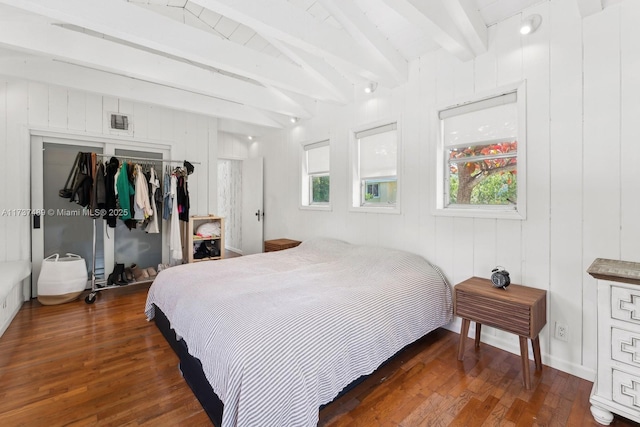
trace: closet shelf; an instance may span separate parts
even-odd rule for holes
[[[210,236],[206,237],[195,235],[193,235],[193,239],[192,237],[193,242],[204,241],[216,240],[221,239],[221,236]]]

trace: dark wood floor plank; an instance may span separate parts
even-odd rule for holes
[[[0,339],[0,426],[57,426],[211,426],[210,421],[180,375],[176,356],[152,322],[146,322],[143,311],[148,286],[136,285],[103,292],[95,304],[88,305],[82,300],[56,306],[42,306],[35,300],[25,303],[12,324]],[[407,348],[364,381],[320,412],[319,427],[328,427],[505,426],[528,425],[553,426],[597,426],[590,415],[588,401],[591,383],[545,366],[532,377],[532,390],[523,389],[519,356],[483,344],[477,350],[469,342],[463,362],[457,360],[458,334],[444,330],[437,330]],[[616,417],[612,426],[631,426],[636,424]]]

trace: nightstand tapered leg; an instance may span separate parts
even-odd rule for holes
[[[466,319],[463,318],[462,320],[460,336],[459,343],[458,356],[458,360],[463,360],[465,348],[465,342],[468,335],[469,328],[470,324],[470,320]]]
[[[532,345],[533,351],[536,370],[542,370],[542,366],[541,357],[540,347],[539,336],[536,336],[536,337],[532,339]]]
[[[528,338],[521,336],[519,338],[522,363],[522,369],[524,384],[526,389],[531,389],[530,372],[529,366],[528,351]]]
[[[481,323],[476,322],[475,333],[475,347],[477,350],[480,346],[481,328]]]

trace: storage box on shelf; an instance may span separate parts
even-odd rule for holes
[[[189,263],[212,260],[222,259],[224,256],[224,218],[213,215],[207,215],[205,216],[194,216],[190,217],[188,225],[186,250],[187,254],[186,258]],[[198,235],[198,231],[204,224],[210,224],[212,227],[204,227],[216,229],[213,235]],[[200,247],[201,245],[205,245],[206,250],[202,250],[197,252],[196,248]]]

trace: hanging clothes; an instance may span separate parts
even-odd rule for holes
[[[188,188],[187,179],[187,175],[186,171],[181,171],[178,176],[177,193],[177,198],[179,217],[180,220],[188,222],[189,220],[189,210],[190,204]]]
[[[179,221],[178,204],[176,199],[177,195],[178,180],[176,176],[172,174],[170,184],[170,195],[172,199],[172,210],[170,226],[170,233],[169,237],[170,241],[170,248],[171,256],[174,260],[179,261],[183,259],[181,237]]]
[[[73,181],[72,192],[70,202],[75,202],[84,207],[90,207],[91,195],[93,185],[92,168],[91,163],[92,153],[81,153],[80,159],[78,163],[78,167]]]
[[[158,179],[154,168],[152,167],[150,171],[149,184],[151,190],[150,205],[151,203],[152,213],[151,218],[148,226],[147,227],[146,232],[152,234],[159,233],[158,218],[158,211],[156,202],[155,198],[156,192],[159,188],[160,184]]]
[[[134,173],[135,179],[135,192],[134,215],[134,219],[138,221],[143,221],[150,217],[153,213],[153,212],[149,202],[148,183],[140,165],[136,164]]]
[[[116,227],[117,218],[116,211],[117,207],[116,184],[116,175],[119,169],[119,161],[116,157],[112,157],[106,165],[105,189],[106,197],[105,204],[106,214],[105,218],[108,226],[112,228]]]
[[[171,195],[171,175],[169,171],[168,166],[165,171],[164,178],[163,183],[164,181],[163,202],[163,220],[169,220],[171,215],[172,209],[172,205],[173,201]]]
[[[90,217],[99,218],[101,213],[101,209],[103,209],[105,204],[105,174],[103,162],[99,162],[95,164],[95,169],[93,172],[93,178],[90,201],[89,211]],[[92,153],[92,161],[95,154],[96,153]]]
[[[132,211],[131,198],[135,193],[135,189],[130,180],[129,181],[128,166],[124,160],[117,176],[116,186],[118,199],[120,208],[122,211],[121,220],[125,221],[129,229],[134,228],[131,223],[132,218]]]

